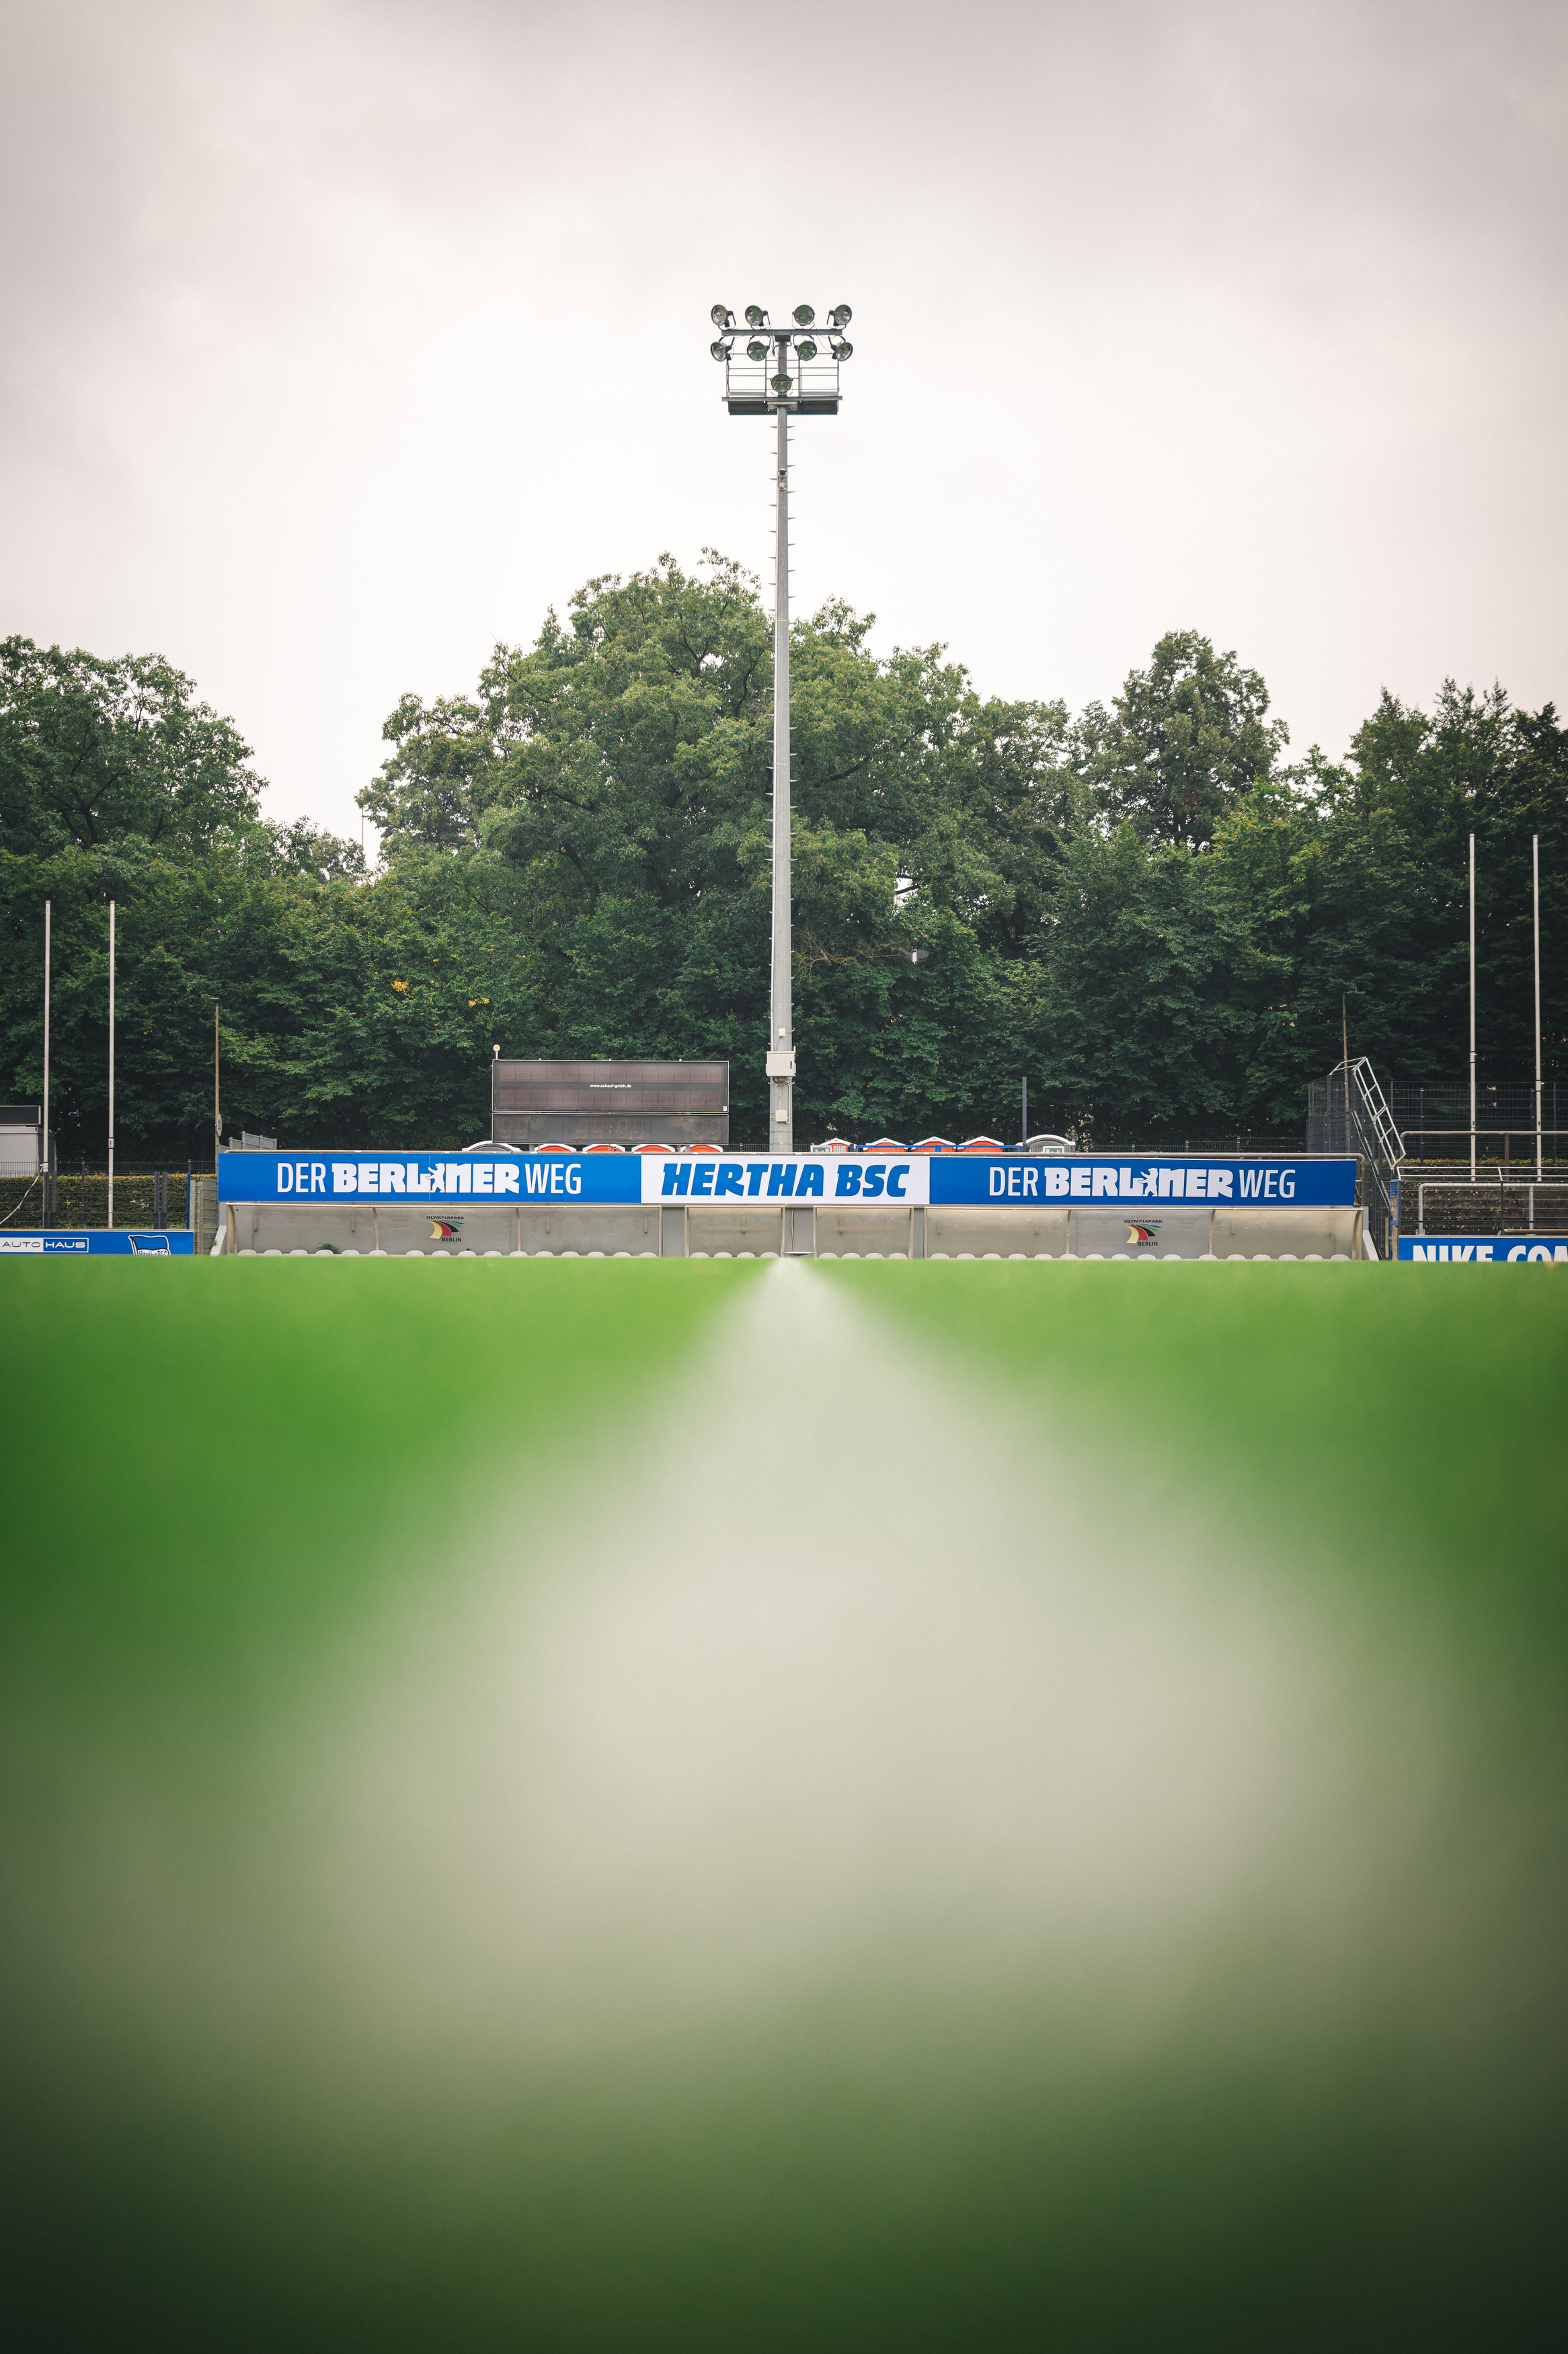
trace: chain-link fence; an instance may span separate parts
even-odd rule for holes
[[[1383,1090],[1401,1140],[1404,1170],[1470,1171],[1470,1105],[1467,1081],[1427,1086],[1392,1082]],[[1477,1168],[1509,1177],[1533,1170],[1536,1151],[1536,1096],[1532,1083],[1518,1082],[1478,1087],[1475,1133]],[[1308,1086],[1308,1148],[1315,1152],[1356,1149],[1344,1141],[1344,1084],[1339,1072]],[[1542,1170],[1568,1168],[1568,1087],[1553,1079],[1542,1084]]]
[[[1403,1146],[1389,1102],[1370,1063],[1363,1058],[1333,1070],[1323,1082],[1309,1083],[1307,1140],[1308,1152],[1356,1157],[1357,1166],[1356,1199],[1366,1214],[1367,1230],[1380,1257],[1393,1257],[1400,1227],[1400,1177]]]
[[[0,1178],[0,1229],[104,1228],[109,1223],[109,1182],[107,1172],[84,1163],[59,1165],[48,1178]],[[115,1170],[112,1221],[117,1227],[136,1227],[158,1231],[187,1228],[193,1198],[201,1182],[187,1167],[154,1166]],[[205,1182],[211,1190],[217,1182],[209,1176]]]

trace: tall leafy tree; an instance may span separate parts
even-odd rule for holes
[[[517,875],[528,914],[527,1043],[537,1052],[729,1055],[737,1129],[762,1133],[771,851],[771,631],[752,579],[718,558],[696,578],[666,558],[652,573],[591,581],[528,651],[498,648],[472,702],[397,711],[387,726],[397,748],[365,801],[378,818],[394,865],[482,844]],[[855,1130],[906,1118],[990,1119],[1011,1095],[1026,1045],[1014,1014],[1028,991],[999,985],[999,966],[1044,955],[1054,875],[1085,797],[1067,763],[1065,709],[984,700],[938,647],[872,655],[868,620],[834,602],[793,632],[793,876],[798,1001],[802,1119]]]
[[[1148,670],[1131,672],[1108,712],[1097,703],[1087,706],[1075,732],[1079,769],[1110,823],[1128,822],[1150,846],[1206,850],[1221,820],[1254,785],[1268,778],[1288,737],[1284,722],[1266,720],[1270,698],[1261,674],[1240,664],[1234,652],[1217,653],[1209,639],[1192,630],[1170,632],[1158,642]]]
[[[260,784],[250,766],[250,752],[231,724],[196,699],[191,681],[158,656],[129,656],[108,660],[15,636],[0,642],[0,842],[14,854],[46,853],[68,847],[94,853],[124,837],[135,837],[177,856],[207,850],[220,828],[255,821]]]
[[[1057,1120],[1099,1150],[1119,1145],[1168,1143],[1254,1124],[1254,1064],[1269,1038],[1272,1002],[1287,980],[1283,960],[1259,945],[1245,897],[1232,888],[1218,862],[1169,848],[1148,854],[1128,824],[1110,833],[1087,829],[1075,840],[1066,858],[1042,1021],[1041,1067],[1046,1099]]]

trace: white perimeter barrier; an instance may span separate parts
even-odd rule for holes
[[[848,1206],[704,1209],[652,1204],[466,1207],[447,1219],[403,1206],[226,1204],[213,1249],[239,1256],[646,1257],[1027,1259],[1354,1259],[1375,1257],[1360,1209],[1177,1208],[1145,1220],[1108,1208],[968,1206],[856,1210]]]

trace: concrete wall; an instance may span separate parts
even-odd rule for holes
[[[909,1210],[887,1209],[854,1211],[829,1205],[815,1210],[816,1255],[821,1257],[875,1253],[885,1257],[905,1257],[910,1255],[911,1216]]]
[[[228,1206],[218,1231],[224,1248],[252,1252],[334,1250],[403,1254],[618,1252],[668,1257],[690,1254],[778,1256],[781,1244],[789,1255],[973,1257],[1253,1257],[1363,1256],[1361,1210],[1167,1208],[1148,1221],[1152,1241],[1139,1243],[1137,1219],[1121,1208],[961,1206],[901,1210],[738,1204],[733,1207],[663,1208],[657,1204],[599,1207],[553,1202],[547,1206],[462,1206],[454,1214],[457,1236],[443,1240],[429,1212],[409,1206],[240,1204]]]
[[[1360,1207],[1340,1209],[1297,1209],[1214,1210],[1211,1251],[1218,1257],[1257,1255],[1330,1257],[1340,1255],[1360,1258],[1363,1254],[1364,1212]]]
[[[452,1216],[460,1231],[453,1240],[441,1239],[431,1213],[408,1207],[341,1204],[315,1206],[231,1204],[236,1250],[354,1250],[366,1255],[377,1247],[390,1255],[498,1251],[509,1255],[519,1249],[528,1254],[597,1251],[659,1254],[661,1216],[655,1204],[604,1208],[554,1203],[547,1208],[479,1207],[464,1202]]]
[[[779,1254],[783,1217],[780,1204],[769,1208],[758,1204],[732,1209],[692,1208],[686,1211],[685,1248],[687,1255],[748,1252],[758,1256],[776,1257]]]
[[[1069,1209],[931,1205],[925,1214],[925,1257],[999,1254],[1059,1257],[1069,1250]],[[1125,1219],[1120,1227],[1125,1236]]]

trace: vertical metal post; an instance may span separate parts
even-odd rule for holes
[[[1531,882],[1535,887],[1535,1180],[1540,1185],[1540,1087],[1543,1087],[1540,1076],[1540,832],[1531,834]],[[48,1059],[45,1059],[45,1091],[49,1085]],[[1535,1225],[1535,1214],[1531,1214],[1531,1225]]]
[[[1469,839],[1469,1182],[1477,1182],[1477,836],[1472,833]]]
[[[1026,1147],[1029,1134],[1028,1109],[1028,1091],[1026,1075],[1021,1081],[1022,1108],[1022,1121],[1021,1140]]]
[[[219,1001],[215,999],[214,1027],[214,1120],[215,1133],[214,1154],[214,1169],[215,1180],[218,1172],[218,1154],[221,1137],[219,1044]]]
[[[114,1135],[115,1056],[116,905],[111,900],[109,909],[109,1037],[108,1089],[107,1204],[106,1225],[111,1229],[114,1222]]]
[[[55,909],[48,898],[45,899],[45,1130],[40,1138],[42,1148],[42,1192],[45,1195],[45,1204],[42,1207],[42,1222],[49,1225],[49,921]],[[1540,1087],[1535,1092],[1535,1102],[1540,1103]],[[1534,994],[1540,1003],[1540,985]],[[1538,1069],[1540,1069],[1540,1047],[1538,1047]],[[1539,1018],[1534,1029],[1541,1029]]]
[[[775,620],[770,1031],[768,1054],[768,1150],[777,1155],[794,1150],[792,1090],[794,1070],[790,913],[790,773],[788,412],[781,404],[777,412],[776,601]],[[788,373],[789,340],[781,337],[776,345],[778,374]]]

